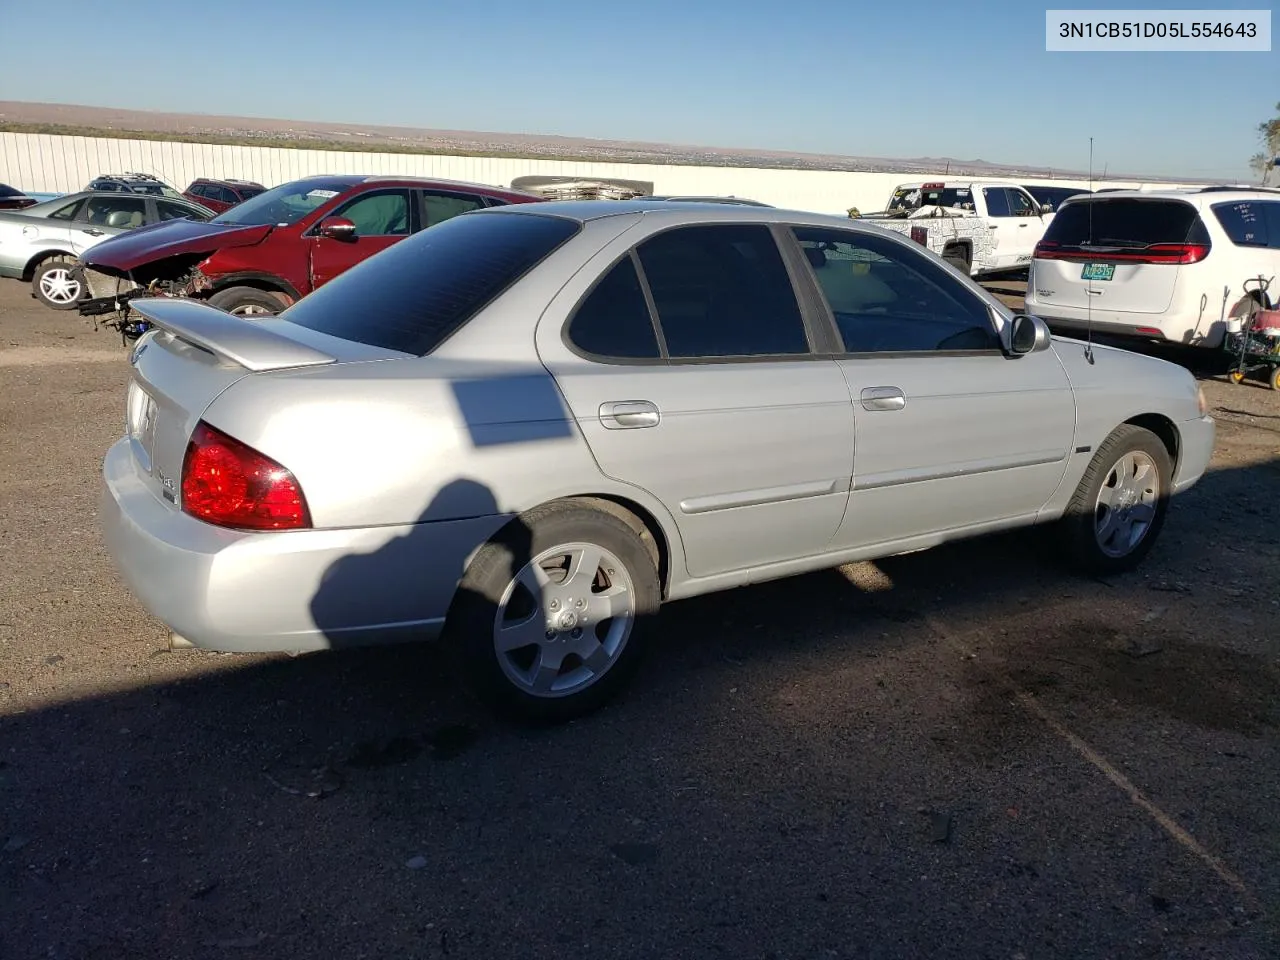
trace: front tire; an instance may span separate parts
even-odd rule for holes
[[[216,292],[207,299],[211,305],[237,316],[247,319],[252,319],[273,316],[281,311],[283,305],[279,298],[267,291],[247,286],[232,286]]]
[[[479,551],[465,573],[449,613],[443,639],[469,687],[488,705],[510,719],[535,724],[562,722],[591,713],[609,701],[625,686],[640,661],[645,630],[660,605],[660,587],[654,555],[634,529],[620,517],[572,500],[539,507],[513,522]]]
[[[1126,423],[1113,432],[1096,452],[1080,482],[1060,526],[1067,555],[1081,570],[1094,575],[1112,575],[1136,568],[1153,546],[1165,519],[1173,471],[1172,458],[1161,440],[1151,431]]]
[[[84,291],[81,281],[73,275],[73,261],[65,257],[52,257],[43,261],[35,268],[32,278],[32,286],[33,296],[44,305],[52,309],[64,311],[74,309],[83,295]]]

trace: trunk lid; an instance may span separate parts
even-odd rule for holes
[[[245,377],[267,375],[274,371],[329,364],[393,358],[405,355],[345,341],[279,320],[253,322],[244,320],[202,303],[179,298],[139,298],[130,305],[156,328],[139,340],[130,357],[132,371],[126,407],[126,431],[139,473],[155,495],[178,507],[181,500],[182,469],[188,441],[205,411],[219,395]]]
[[[1179,199],[1126,197],[1117,199],[1081,198],[1064,203],[1053,218],[1035,254],[1032,275],[1036,305],[1143,314],[1165,313],[1173,299],[1182,264],[1200,261],[1208,252],[1210,239],[1195,205]]]
[[[93,246],[82,255],[81,262],[101,272],[123,275],[149,263],[178,256],[207,255],[221,248],[252,245],[262,241],[274,228],[270,225],[245,226],[185,220],[170,220],[111,238]]]

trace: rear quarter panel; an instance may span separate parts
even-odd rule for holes
[[[521,363],[481,362],[458,364],[428,358],[353,363],[246,377],[216,399],[204,413],[206,421],[275,459],[294,473],[303,489],[316,527],[362,527],[517,513],[559,496],[601,491],[599,471],[552,378],[537,361]]]

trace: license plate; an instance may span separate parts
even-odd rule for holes
[[[1105,263],[1087,263],[1083,265],[1081,277],[1083,280],[1110,281],[1114,278],[1115,264]]]

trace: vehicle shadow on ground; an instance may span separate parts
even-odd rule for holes
[[[1111,948],[1168,917],[1126,918],[1105,935],[1059,918],[1097,910],[1088,885],[1043,862],[1044,886],[1010,870],[1005,840],[989,839],[969,868],[940,868],[936,843],[899,824],[948,777],[983,784],[1044,753],[1000,691],[979,687],[976,708],[936,729],[910,719],[957,669],[924,622],[995,616],[1069,594],[1086,612],[1065,634],[1022,638],[1030,653],[1013,671],[1032,686],[1046,675],[1037,652],[1091,660],[1078,679],[1082,700],[1109,663],[1124,667],[1101,691],[1168,718],[1250,736],[1273,730],[1276,668],[1253,657],[1186,645],[1156,686],[1087,620],[1090,600],[1149,575],[1159,598],[1178,591],[1215,549],[1185,519],[1275,478],[1275,465],[1209,474],[1175,509],[1148,570],[1109,584],[1063,574],[1033,533],[1010,534],[882,561],[866,587],[843,571],[828,571],[673,604],[646,624],[648,665],[616,705],[566,727],[530,731],[496,721],[459,689],[435,645],[334,652],[289,659],[186,654],[229,664],[203,676],[32,711],[7,719],[3,732],[0,921],[15,957],[218,956],[243,947],[260,956],[303,956],[323,941],[334,956],[560,956],[587,943],[609,956],[811,956],[843,949],[839,956],[975,956],[997,944],[1012,951],[1038,923],[1092,956],[1090,936]],[[346,599],[376,582],[388,565],[423,563],[425,525],[376,554],[341,560],[316,598],[316,620],[340,624]],[[463,515],[494,499],[484,486],[466,481],[443,489],[422,516]],[[1189,924],[1208,924],[1231,909],[1229,896],[1188,880]],[[979,924],[927,899],[983,902],[995,888],[1002,907]],[[934,889],[920,874],[940,869],[949,886]],[[798,679],[821,691],[811,703],[795,687]],[[893,700],[876,700],[886,682],[899,687]],[[947,755],[948,736],[964,742]]]

